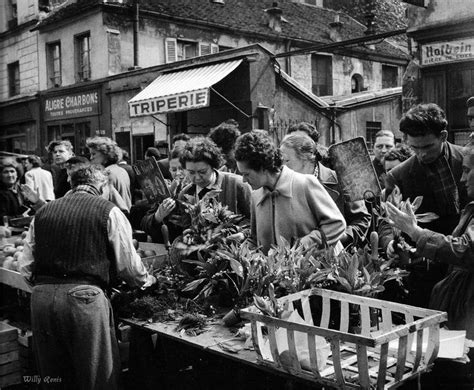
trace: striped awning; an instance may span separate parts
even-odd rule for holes
[[[239,60],[227,62],[163,74],[159,76],[149,85],[129,101],[129,105],[130,117],[134,117],[190,110],[209,106],[210,87],[218,82],[235,70],[242,61],[240,58]]]

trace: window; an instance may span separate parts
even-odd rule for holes
[[[166,63],[174,62],[183,60],[195,57],[199,55],[201,51],[198,42],[193,41],[189,40],[185,40],[172,38],[166,38],[165,43],[165,47],[166,53],[165,57]],[[208,45],[209,50],[207,50],[209,52],[205,52],[201,55],[209,54],[215,51],[212,51],[211,45]]]
[[[48,85],[50,87],[59,87],[61,84],[61,47],[59,42],[52,43],[47,43],[47,63]]]
[[[14,96],[20,94],[20,80],[19,63],[17,60],[16,62],[9,64],[8,65],[8,72],[9,92],[9,96]]]
[[[312,91],[315,95],[320,96],[332,95],[332,56],[316,55],[312,55]]]
[[[210,43],[201,43],[200,41],[199,46],[199,56],[207,55],[217,53],[219,52],[219,46],[213,43],[209,44]]]
[[[86,81],[91,78],[90,55],[90,34],[86,33],[75,37],[76,68],[77,72],[76,81]]]
[[[396,66],[382,65],[382,88],[388,88],[397,87],[398,85],[398,69]]]
[[[359,74],[354,74],[351,79],[351,93],[354,93],[359,92],[364,90],[363,83],[363,79],[361,75]]]
[[[377,132],[381,130],[382,126],[381,122],[368,122],[370,121],[366,122],[366,141],[370,154],[371,152],[372,154],[374,145]]]

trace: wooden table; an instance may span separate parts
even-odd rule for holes
[[[224,389],[274,390],[283,389],[317,389],[322,388],[313,383],[295,378],[259,364],[255,350],[244,349],[244,341],[229,340],[233,338],[232,330],[220,324],[219,320],[213,321],[205,332],[195,336],[190,336],[176,331],[177,322],[159,323],[152,323],[130,319],[121,320],[131,326],[129,372],[135,388],[146,389],[171,389],[178,390],[186,389],[201,390]],[[225,350],[218,345],[223,342],[227,343],[241,350],[237,353],[232,353]]]

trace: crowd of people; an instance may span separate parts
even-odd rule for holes
[[[251,227],[249,240],[265,252],[285,240],[290,243],[323,247],[341,243],[345,248],[365,246],[376,216],[363,199],[351,200],[344,196],[345,190],[332,166],[325,147],[319,143],[319,131],[307,122],[291,126],[279,144],[265,130],[254,130],[241,134],[236,121],[229,120],[210,130],[209,135],[192,138],[185,134],[174,136],[169,157],[164,159],[157,148],[149,148],[144,157],[156,159],[173,195],[156,204],[150,204],[141,197],[133,169],[124,161],[123,150],[109,137],[94,137],[87,140],[91,159],[74,155],[71,143],[66,140],[53,141],[47,146],[53,160],[48,170],[42,169],[40,158],[30,155],[22,166],[12,159],[4,159],[1,164],[0,215],[12,218],[23,214],[29,208],[34,218],[27,234],[24,253],[20,260],[22,273],[34,286],[32,296],[32,325],[36,340],[35,347],[41,375],[60,375],[85,388],[117,388],[117,349],[111,312],[106,293],[118,276],[133,286],[146,287],[156,282],[143,266],[132,243],[132,228],[144,230],[154,242],[172,241],[184,231],[172,216],[177,203],[190,195],[200,199],[211,191],[216,191],[218,200],[234,212],[242,215]],[[397,142],[392,131],[383,130],[375,135],[373,171],[378,178],[385,198],[398,187],[404,200],[423,196],[418,213],[434,212],[438,218],[428,223],[418,223],[414,213],[406,213],[387,203],[387,212],[390,222],[378,221],[381,249],[387,259],[396,259],[400,250],[393,234],[393,227],[400,229],[416,250],[409,265],[410,273],[406,286],[409,292],[405,303],[447,311],[449,329],[466,329],[468,338],[474,338],[474,246],[474,138],[465,147],[448,143],[448,122],[442,109],[435,104],[420,104],[409,110],[400,121],[400,130],[404,135],[404,142]],[[470,383],[474,381],[472,363],[457,377]],[[474,131],[474,97],[468,101],[468,120]],[[71,360],[69,351],[81,351]]]

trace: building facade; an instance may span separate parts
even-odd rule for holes
[[[321,1],[310,5],[288,1],[275,6],[271,1],[197,0],[139,2],[84,0],[50,3],[43,13],[39,10],[42,5],[31,0],[37,11],[36,24],[28,27],[28,34],[36,38],[37,78],[33,95],[37,116],[31,121],[35,123],[36,145],[28,140],[22,152],[40,152],[44,144],[57,137],[70,139],[78,152],[84,152],[84,140],[90,135],[101,134],[116,138],[123,147],[135,154],[159,140],[169,139],[175,132],[184,131],[204,133],[224,117],[220,115],[204,115],[198,110],[133,117],[129,115],[127,101],[154,80],[152,67],[164,65],[178,67],[194,58],[211,56],[230,50],[258,44],[270,53],[277,54],[318,44],[342,43],[339,48],[275,59],[271,63],[292,79],[307,100],[308,93],[320,97],[339,97],[400,86],[407,56],[396,47],[385,41],[370,45],[345,47],[342,41],[364,35],[365,27],[345,14],[323,8]],[[298,110],[280,112],[292,108],[285,104],[275,108],[280,95],[260,96],[260,101],[272,114],[265,124],[283,132],[287,123],[305,120],[318,124],[327,144],[348,138],[354,134],[366,136],[366,127],[377,120],[361,122],[354,128],[339,124],[331,112],[343,109],[323,107],[323,117],[317,113],[300,115]],[[238,98],[238,80],[228,86],[232,102]],[[398,125],[398,117],[390,115],[391,121],[380,122],[379,126],[394,128]],[[0,106],[3,112],[8,112],[11,102],[4,94]],[[254,120],[241,123],[244,132],[256,125]],[[2,82],[3,90],[10,79],[6,77]],[[208,119],[196,121],[196,116]],[[254,106],[252,116],[258,115]],[[120,91],[115,85],[120,80]],[[0,139],[8,137],[2,133]],[[10,149],[12,144],[4,143]]]
[[[404,110],[418,102],[434,102],[441,106],[446,112],[449,124],[450,140],[461,145],[467,143],[470,132],[466,116],[466,99],[474,95],[474,9],[472,2],[468,0],[424,0],[425,7],[410,5],[408,9],[409,28],[407,34],[413,41],[413,53],[415,58],[408,67],[403,89]]]

